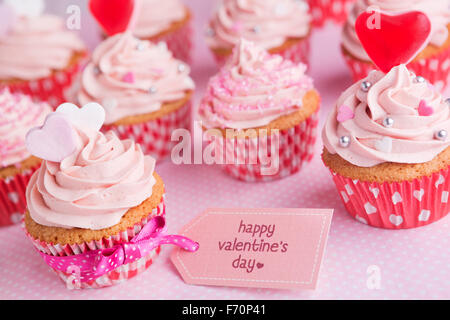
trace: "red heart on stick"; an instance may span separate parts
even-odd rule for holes
[[[112,35],[123,32],[127,29],[129,25],[133,15],[135,4],[135,0],[91,0],[89,4],[89,8],[91,12],[95,18],[107,34],[111,36]]]
[[[431,23],[428,17],[423,12],[415,11],[397,15],[389,15],[376,11],[374,12],[364,12],[357,18],[355,26],[356,32],[366,52],[376,66],[383,72],[387,73],[394,67],[401,64],[407,64],[414,59],[417,54],[425,47],[431,34]]]

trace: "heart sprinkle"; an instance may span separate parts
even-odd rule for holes
[[[355,115],[352,109],[346,105],[343,105],[339,107],[339,108],[337,116],[337,121],[340,122],[345,122],[345,121],[353,119],[355,116]]]
[[[122,80],[127,83],[134,83],[135,81],[135,77],[133,72],[128,72],[123,76]]]
[[[428,106],[425,100],[421,100],[419,104],[418,112],[420,116],[429,116],[433,115],[434,111],[434,109],[430,106]]]

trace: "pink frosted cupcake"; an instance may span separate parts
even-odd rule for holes
[[[317,116],[320,103],[319,94],[314,90],[311,78],[305,75],[306,66],[302,64],[296,64],[277,55],[270,55],[264,49],[242,39],[240,43],[235,49],[232,57],[216,76],[210,79],[205,96],[200,105],[199,114],[205,134],[216,144],[215,163],[224,164],[225,171],[233,177],[246,181],[267,181],[285,177],[295,173],[312,158],[316,136]]]
[[[8,225],[20,222],[26,207],[25,196],[25,189],[29,179],[33,173],[40,165],[40,159],[32,156],[27,150],[25,144],[25,138],[26,132],[36,125],[40,124],[51,111],[51,107],[46,103],[33,103],[30,97],[20,94],[11,94],[7,88],[0,91],[0,226]]]
[[[317,27],[323,26],[327,21],[332,21],[336,23],[341,24],[345,22],[347,18],[349,12],[352,6],[356,0],[308,0],[313,21],[313,25]]]
[[[72,81],[79,70],[86,55],[86,48],[76,33],[67,29],[63,19],[49,14],[41,14],[41,10],[32,14],[26,14],[21,10],[3,5],[3,11],[8,13],[7,20],[1,23],[6,24],[6,32],[0,38],[0,87],[9,87],[12,92],[21,92],[30,95],[36,99],[49,102],[52,106],[56,106],[64,100],[64,90],[71,86]],[[15,5],[13,1],[8,1],[10,5],[21,7],[19,3]]]
[[[110,37],[101,43],[94,52],[91,60],[82,73],[81,82],[74,97],[81,105],[92,101],[100,103],[105,107],[106,115],[104,131],[113,130],[121,139],[130,138],[141,144],[144,153],[152,155],[155,159],[161,159],[168,155],[173,145],[171,138],[172,131],[179,128],[190,128],[190,114],[191,98],[195,85],[189,75],[190,69],[188,65],[174,58],[164,43],[155,44],[149,41],[137,39],[128,32]]]
[[[444,101],[439,92],[417,78],[405,65],[399,65],[386,74],[379,71],[372,71],[364,81],[359,81],[343,93],[329,116],[323,131],[324,150],[323,155],[324,162],[331,172],[339,193],[348,212],[359,221],[372,226],[391,229],[413,228],[429,224],[446,216],[450,209],[449,199],[450,181],[449,171],[450,159],[450,114],[449,101]]]
[[[141,0],[139,6],[136,25],[133,31],[134,35],[139,38],[145,40],[149,40],[156,43],[163,41],[167,44],[169,50],[173,53],[174,57],[183,61],[188,62],[191,60],[192,38],[191,14],[189,9],[179,0],[167,0],[163,1],[157,0]]]
[[[425,47],[408,66],[410,70],[427,79],[439,89],[443,89],[447,83],[448,74],[450,69],[450,39],[449,35],[450,23],[450,1],[446,0],[407,0],[403,1],[391,0],[358,0],[350,13],[342,34],[342,49],[344,57],[352,72],[353,77],[355,81],[359,80],[367,76],[369,72],[375,68],[368,55],[361,44],[355,29],[355,23],[359,15],[371,6],[381,11],[386,14],[397,14],[410,11],[420,11],[426,14],[431,22],[432,30],[431,35],[427,42]]]
[[[241,38],[251,41],[273,54],[278,54],[297,63],[308,63],[309,47],[309,37],[311,26],[311,18],[308,12],[308,6],[305,1],[283,0],[248,1],[230,0],[225,0],[220,5],[210,22],[206,40],[217,61],[222,65],[231,54],[234,46],[238,44]]]

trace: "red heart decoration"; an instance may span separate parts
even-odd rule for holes
[[[89,8],[91,12],[95,18],[107,34],[111,36],[118,33],[124,32],[128,27],[132,18],[135,6],[135,0],[91,0],[89,4]]]
[[[356,32],[364,48],[368,55],[377,67],[382,71],[386,73],[396,66],[402,64],[408,64],[426,45],[431,33],[431,23],[428,17],[423,12],[415,11],[397,15],[389,15],[376,11],[374,12],[364,12],[357,18],[355,26]],[[379,26],[376,25],[376,21],[379,21]]]

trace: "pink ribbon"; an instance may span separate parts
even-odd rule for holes
[[[166,235],[167,230],[164,217],[157,216],[147,223],[137,235],[132,238],[130,242],[118,244],[111,248],[101,249],[70,256],[54,256],[39,252],[47,264],[54,269],[67,273],[71,270],[79,270],[80,282],[88,282],[96,279],[122,265],[124,265],[146,256],[152,250],[163,244],[171,244],[176,245],[188,251],[193,252],[198,250],[199,244],[186,237],[177,235]]]

